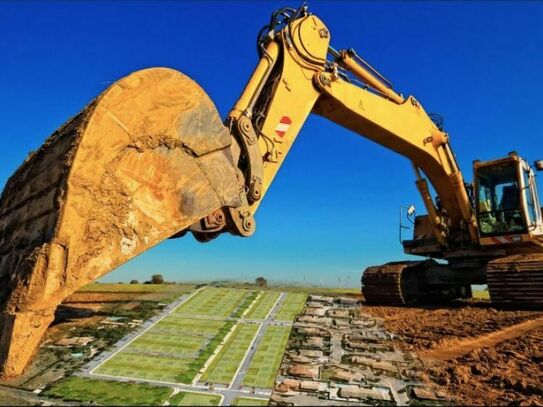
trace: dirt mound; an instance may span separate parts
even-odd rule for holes
[[[543,405],[543,371],[542,367],[543,359],[543,328],[539,328],[519,337],[499,343],[495,346],[476,349],[462,357],[448,361],[436,362],[427,361],[430,374],[438,384],[446,387],[450,393],[456,395],[456,401],[462,404],[471,405],[475,404],[494,405]]]
[[[484,302],[468,302],[457,304],[453,307],[423,307],[419,308],[381,307],[365,306],[362,311],[384,319],[386,328],[392,332],[401,334],[403,338],[400,345],[403,349],[413,351],[424,351],[434,348],[437,344],[447,340],[456,340],[460,338],[473,338],[492,333],[523,322],[543,317],[543,312],[539,311],[497,310]]]
[[[502,342],[510,339],[514,339],[527,333],[535,329],[543,328],[543,317],[535,320],[531,320],[487,334],[475,338],[471,338],[451,340],[445,340],[435,346],[431,349],[419,354],[424,358],[438,360],[449,360],[462,357],[477,349],[484,348],[490,348]]]
[[[543,368],[543,311],[533,311],[496,310],[487,302],[467,302],[448,307],[403,308],[397,307],[377,307],[365,306],[360,311],[383,319],[386,328],[397,335],[396,344],[405,350],[414,351],[423,358],[427,375],[426,380],[448,393],[454,395],[454,402],[464,405],[543,405]]]

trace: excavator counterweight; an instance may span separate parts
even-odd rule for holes
[[[6,184],[0,203],[0,307],[0,359],[3,376],[14,376],[20,374],[36,350],[45,330],[53,320],[56,306],[71,293],[167,238],[185,229],[219,208],[240,206],[240,197],[234,162],[230,150],[231,136],[222,123],[214,105],[203,90],[191,79],[171,69],[155,68],[136,72],[116,82],[55,132],[38,151],[32,153]]]

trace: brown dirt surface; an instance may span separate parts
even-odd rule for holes
[[[451,395],[456,403],[463,405],[543,405],[543,311],[511,310],[497,310],[484,300],[456,304],[450,307],[427,307],[413,308],[364,306],[360,311],[383,319],[387,329],[398,336],[396,342],[399,347],[405,350],[416,352],[423,360],[426,368],[423,378]]]
[[[91,293],[85,292],[75,292],[69,296],[65,301],[64,299],[64,304],[81,303],[93,303],[124,302],[138,299],[143,293],[133,293],[125,292],[127,293],[104,292],[95,292]]]

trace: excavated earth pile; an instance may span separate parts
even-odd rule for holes
[[[165,239],[183,230],[219,208],[240,206],[240,192],[230,149],[231,139],[210,99],[194,81],[174,70],[163,68],[152,68],[133,73],[115,83],[55,132],[38,151],[32,153],[8,181],[0,201],[0,369],[3,376],[10,377],[20,374],[36,350],[46,329],[53,320],[56,307],[66,297],[82,286],[96,279]]]
[[[423,361],[426,374],[425,381],[453,395],[454,402],[460,405],[543,405],[543,391],[540,386],[543,381],[543,311],[501,310],[493,308],[489,303],[474,301],[461,303],[448,307],[407,308],[393,307],[379,307],[365,306],[360,309],[361,313],[370,314],[381,319],[388,330],[396,334],[396,345],[406,351],[414,351]]]

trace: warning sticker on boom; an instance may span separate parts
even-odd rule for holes
[[[292,122],[292,120],[287,116],[283,116],[280,120],[275,130],[276,134],[280,137],[283,137],[288,130]]]

